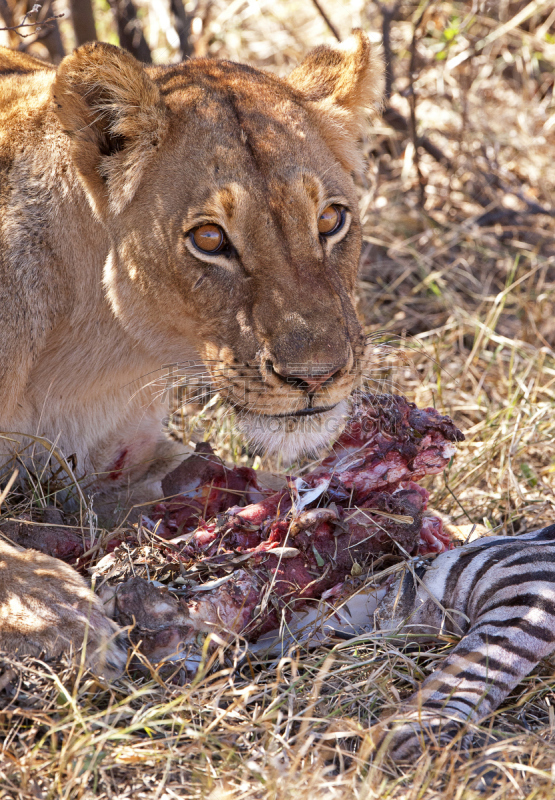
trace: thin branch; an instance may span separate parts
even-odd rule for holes
[[[43,21],[28,22],[30,15],[39,13],[42,6],[41,4],[35,4],[31,10],[26,13],[20,23],[12,26],[0,27],[0,31],[14,32],[22,38],[27,38],[43,30],[44,29],[54,27],[48,23],[53,23],[58,19],[62,18],[65,14],[52,15]],[[20,30],[23,28],[35,28],[31,33],[24,33]]]
[[[397,110],[390,106],[389,102],[393,92],[394,73],[393,66],[393,56],[391,48],[391,23],[398,20],[398,15],[402,0],[397,0],[392,7],[378,0],[377,5],[382,17],[382,40],[385,68],[385,82],[383,120],[395,130],[404,134],[411,134],[411,127],[409,121]],[[418,145],[440,163],[451,169],[452,165],[450,159],[434,144],[426,136],[422,136],[413,141],[416,150]],[[414,66],[414,60],[411,58],[411,65]]]
[[[416,62],[416,46],[418,34],[426,13],[434,0],[428,0],[414,26],[410,52],[409,77],[409,94],[410,122],[411,136],[414,148],[414,164],[418,179],[419,185],[419,200],[422,207],[424,206],[425,196],[425,180],[420,167],[420,163],[419,144],[417,135],[416,104],[417,100],[414,86]]]
[[[311,0],[328,27],[334,36],[340,43],[341,37],[337,29],[330,19],[318,0]]]
[[[398,14],[401,4],[401,0],[396,0],[395,4],[391,7],[377,0],[377,5],[379,10],[382,15],[382,39],[385,73],[384,104],[388,104],[391,97],[394,79],[393,63],[393,59],[391,47],[391,22],[398,20]]]
[[[395,130],[404,134],[410,134],[409,121],[395,108],[388,106],[382,114],[383,119]],[[420,136],[417,140],[419,146],[423,149],[437,161],[450,169],[453,169],[453,164],[447,155],[438,147],[425,136]]]

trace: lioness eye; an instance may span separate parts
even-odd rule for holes
[[[226,242],[226,238],[224,232],[219,226],[212,224],[205,224],[192,231],[190,235],[192,241],[196,248],[203,252],[211,254],[216,254],[224,248]]]
[[[342,207],[335,205],[330,205],[324,209],[319,218],[318,223],[318,230],[321,235],[328,236],[335,233],[343,227],[345,220],[345,213]]]

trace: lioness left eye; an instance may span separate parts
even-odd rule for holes
[[[324,210],[320,215],[318,221],[318,230],[321,235],[325,236],[329,236],[336,233],[344,226],[346,217],[345,208],[336,204],[332,204],[324,209]]]
[[[190,237],[194,245],[199,251],[212,255],[218,254],[223,251],[227,244],[227,240],[224,232],[220,226],[212,224],[206,224],[197,228],[191,232]]]

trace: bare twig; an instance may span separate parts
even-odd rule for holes
[[[14,32],[22,38],[27,38],[47,28],[54,27],[51,23],[55,23],[56,20],[61,18],[65,15],[63,14],[52,15],[44,20],[31,22],[27,20],[33,14],[38,14],[43,6],[40,4],[35,4],[32,9],[25,14],[22,20],[19,24],[4,27],[0,27],[0,31]],[[34,30],[29,33],[23,33],[21,28],[33,28]]]
[[[332,22],[320,3],[319,0],[312,0],[314,5],[337,41],[341,41],[341,37],[338,30]]]
[[[393,60],[391,48],[391,23],[397,19],[398,14],[401,3],[401,0],[396,0],[395,4],[391,7],[383,3],[378,0],[378,7],[382,16],[382,43],[384,60],[385,74],[384,102],[388,104],[391,97],[394,78],[393,65]]]
[[[393,92],[394,73],[393,66],[393,56],[391,48],[391,23],[398,19],[399,10],[401,6],[401,0],[396,0],[393,6],[389,6],[385,3],[378,1],[377,5],[382,16],[382,42],[385,67],[385,86],[384,97],[385,107],[382,115],[384,120],[395,130],[404,134],[410,133],[411,129],[409,121],[397,110],[390,106],[389,102]],[[415,141],[413,135],[413,141],[416,152],[417,146],[422,148],[437,161],[450,168],[452,166],[449,158],[425,136],[419,137]],[[414,67],[414,58],[411,51],[411,74]],[[419,26],[422,20],[421,18],[416,25]],[[427,4],[422,15],[426,10],[429,4]]]
[[[416,45],[418,34],[426,13],[433,0],[428,0],[414,26],[410,50],[409,81],[410,130],[414,149],[414,163],[419,185],[419,197],[420,205],[423,206],[425,198],[425,181],[420,166],[419,143],[417,135],[416,108],[416,94],[414,88],[416,57]]]

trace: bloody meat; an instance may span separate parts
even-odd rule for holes
[[[179,597],[138,577],[104,590],[115,618],[123,625],[134,625],[133,638],[141,639],[144,651],[156,660],[197,639],[198,633],[215,633],[227,640],[238,633],[253,642],[311,601],[341,590],[344,580],[367,570],[378,555],[441,552],[452,545],[439,519],[427,511],[428,491],[416,482],[445,469],[464,436],[449,419],[430,408],[421,410],[401,396],[367,394],[354,399],[352,415],[328,457],[301,478],[288,478],[287,488],[271,494],[260,487],[253,469],[225,467],[206,443],[164,480],[163,489],[171,497],[153,508],[150,518],[157,525],[156,534],[168,540],[168,559],[179,561],[182,574],[189,577]]]

